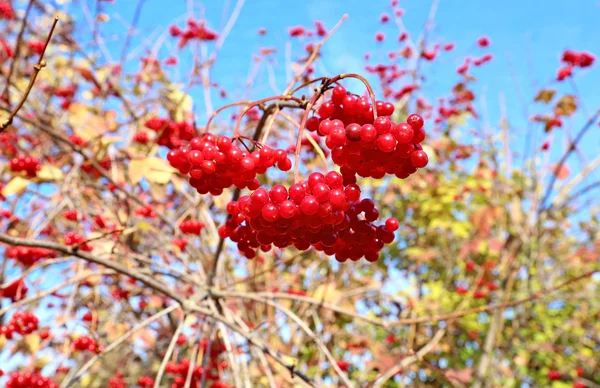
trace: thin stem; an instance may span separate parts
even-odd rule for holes
[[[159,388],[163,376],[168,362],[172,355],[179,336],[185,324],[186,317],[185,315],[175,331],[171,340],[169,346],[163,359],[160,365],[154,385],[154,388]]]
[[[10,105],[10,83],[18,58],[22,44],[22,39],[27,25],[27,21],[31,10],[35,0],[30,0],[28,4],[20,30],[18,34],[14,52],[14,57],[10,67],[9,72],[6,79],[6,84],[2,96],[5,97],[6,102]]]
[[[0,133],[10,125],[12,124],[14,118],[17,114],[24,104],[30,93],[38,75],[42,68],[46,66],[46,63],[43,59],[46,50],[48,46],[53,33],[57,23],[59,19],[55,17],[51,28],[40,56],[38,63],[34,65],[34,69],[32,74],[28,85],[26,90],[17,106],[13,109],[9,116],[7,120],[0,124]]]

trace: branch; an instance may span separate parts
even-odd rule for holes
[[[566,162],[571,153],[575,150],[577,145],[581,139],[585,134],[593,125],[600,115],[600,108],[586,123],[583,127],[579,132],[569,147],[556,166],[554,171],[560,171],[560,170]],[[557,179],[557,174],[553,173],[544,195],[539,205],[538,211],[538,215],[544,210],[544,206],[546,202],[551,194]]]
[[[15,65],[17,61],[20,51],[22,39],[27,25],[27,20],[35,0],[30,0],[27,7],[20,30],[18,34],[14,52],[14,57],[10,67],[9,72],[6,79],[6,84],[2,95],[6,101],[10,106],[10,89],[10,81],[14,71]]]
[[[38,75],[42,68],[46,66],[46,63],[43,59],[46,50],[48,46],[57,23],[59,19],[55,16],[52,26],[48,35],[43,49],[40,55],[38,63],[34,65],[34,69],[29,82],[27,88],[20,101],[10,114],[7,120],[0,124],[0,133],[10,125],[12,124],[14,118],[17,114],[24,104],[30,93]]]
[[[71,386],[71,384],[80,379],[86,371],[90,369],[93,365],[96,362],[128,339],[139,330],[146,326],[147,326],[165,315],[170,313],[179,307],[178,305],[173,305],[149,317],[132,328],[114,341],[101,352],[93,357],[85,364],[81,368],[74,377],[61,384],[61,388],[67,388]]]
[[[155,290],[177,301],[180,305],[184,305],[186,300],[162,283],[156,280],[152,277],[135,271],[113,261],[103,259],[98,257],[71,247],[52,242],[14,237],[4,234],[0,234],[0,242],[15,246],[19,246],[38,247],[50,249],[70,256],[74,256],[106,267],[131,277],[145,284]]]
[[[420,360],[427,354],[433,350],[443,337],[446,331],[445,329],[439,329],[430,341],[420,349],[415,354],[405,358],[378,378],[374,381],[382,380],[372,386],[375,388],[380,387],[387,381],[398,373],[404,368]]]

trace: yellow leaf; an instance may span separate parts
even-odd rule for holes
[[[36,353],[39,349],[41,341],[40,335],[36,334],[30,334],[24,337],[24,341],[26,344],[28,348],[31,353]]]
[[[88,387],[92,381],[91,375],[87,374],[86,374],[80,378],[80,385],[85,388],[86,387]]]
[[[331,303],[335,303],[339,300],[342,295],[339,291],[336,290],[336,286],[334,282],[330,283],[323,284],[317,287],[314,292],[312,296],[315,300],[327,302]]]
[[[173,105],[175,112],[174,117],[176,121],[182,121],[184,118],[183,113],[191,110],[193,106],[193,101],[191,97],[187,94],[180,90],[179,90],[178,86],[172,85],[167,92],[167,97]]]
[[[577,107],[577,100],[576,96],[572,95],[565,95],[558,101],[555,108],[556,114],[566,116],[570,116],[576,111]]]
[[[135,228],[141,231],[151,231],[155,229],[148,223],[144,221],[141,221],[136,224]]]
[[[28,180],[20,177],[14,177],[2,190],[2,195],[6,197],[15,194],[19,194],[24,191],[27,186],[32,182]]]
[[[130,161],[128,171],[129,178],[132,184],[138,184],[144,176],[144,174],[146,171],[145,158],[140,160],[134,160]]]
[[[68,120],[76,135],[82,138],[83,140],[88,141],[101,136],[107,132],[108,126],[106,120],[91,113],[85,105],[77,103],[70,104],[69,111]]]
[[[537,95],[534,99],[535,102],[540,102],[549,103],[555,95],[556,91],[551,89],[543,89],[539,91]]]
[[[129,178],[133,184],[137,184],[142,178],[146,178],[150,182],[160,184],[165,184],[169,182],[173,174],[176,170],[169,165],[165,160],[158,158],[151,157],[151,158],[136,160],[132,160],[129,165],[128,174],[129,172]]]
[[[42,181],[48,181],[59,180],[63,179],[64,175],[62,171],[58,167],[46,164],[45,163],[37,173],[37,178]]]

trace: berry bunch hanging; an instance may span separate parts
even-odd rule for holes
[[[402,180],[428,164],[428,157],[419,144],[424,141],[426,135],[423,129],[423,118],[415,114],[408,116],[406,122],[395,124],[390,118],[394,111],[394,107],[390,103],[376,102],[378,117],[374,120],[372,108],[365,98],[348,93],[344,87],[338,85],[333,89],[331,100],[322,104],[318,110],[320,117],[314,116],[307,121],[307,129],[313,131],[326,138],[325,145],[330,149],[333,162],[338,165],[347,182],[354,182],[357,174],[362,177],[382,178],[387,174],[393,174]]]
[[[267,169],[276,165],[281,171],[289,171],[293,165],[285,150],[278,149],[274,151],[271,147],[264,146],[258,150],[251,152],[242,149],[229,138],[224,136],[217,137],[209,133],[201,137],[193,138],[189,144],[189,148],[180,148],[169,152],[167,158],[171,165],[183,174],[190,174],[190,185],[202,194],[220,195],[224,189],[233,186],[241,189],[246,188],[254,190],[261,185],[256,176],[265,173]]]
[[[341,262],[364,258],[370,262],[376,261],[385,244],[393,243],[395,231],[399,228],[398,220],[391,218],[378,225],[379,212],[371,199],[361,197],[361,190],[357,183],[357,176],[381,179],[388,173],[404,179],[428,164],[428,158],[420,144],[425,138],[424,119],[413,113],[402,123],[395,123],[390,119],[395,110],[392,104],[375,100],[369,85],[370,99],[351,94],[341,84],[333,87],[330,98],[317,108],[318,116],[308,117],[314,104],[333,82],[351,76],[367,82],[359,75],[345,75],[324,81],[306,107],[295,151],[296,163],[294,174],[296,183],[286,186],[278,184],[270,188],[261,188],[257,175],[263,174],[276,165],[282,171],[289,171],[293,166],[284,149],[276,150],[238,134],[238,126],[232,139],[225,136],[218,137],[210,133],[191,139],[188,146],[171,150],[167,156],[168,162],[182,173],[190,176],[189,184],[202,194],[220,195],[224,189],[233,186],[239,189],[247,188],[253,192],[227,204],[228,220],[218,229],[221,239],[228,238],[235,242],[239,251],[249,259],[256,257],[258,249],[269,251],[273,247],[284,248],[292,246],[300,250],[317,249]],[[301,135],[305,126],[317,144],[324,142],[327,149],[323,154],[340,167],[340,171],[312,172],[304,182],[298,179],[299,152],[308,144]],[[255,151],[241,149],[235,141],[245,146],[244,139],[252,141]]]

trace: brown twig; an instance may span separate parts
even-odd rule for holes
[[[59,19],[55,17],[51,28],[40,56],[38,63],[34,65],[34,69],[29,82],[27,88],[20,101],[17,105],[12,111],[9,116],[5,121],[0,124],[0,133],[10,125],[12,124],[14,118],[17,114],[24,104],[28,96],[31,91],[39,72],[46,66],[46,62],[43,59],[46,50],[48,46],[57,23]]]

